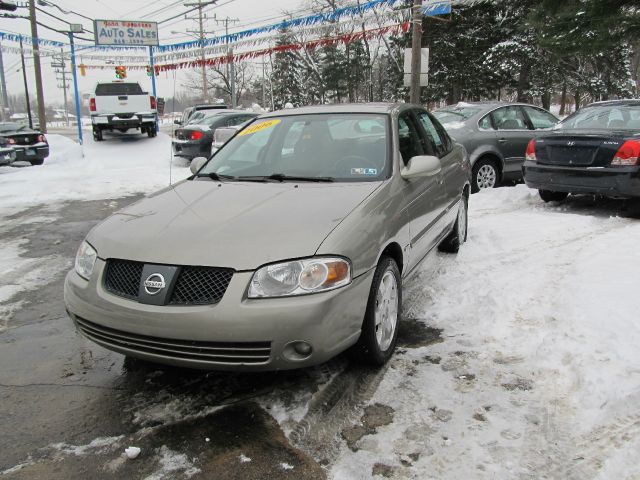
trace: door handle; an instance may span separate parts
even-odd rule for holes
[[[499,143],[507,143],[508,140],[505,138],[501,138],[497,141],[499,141]]]

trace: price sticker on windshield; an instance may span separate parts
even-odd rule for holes
[[[280,123],[282,121],[279,119],[275,119],[271,120],[268,120],[251,125],[240,132],[237,136],[243,136],[253,134],[258,132],[272,127]]]

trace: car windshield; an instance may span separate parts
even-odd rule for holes
[[[439,121],[442,125],[449,123],[462,122],[469,118],[480,111],[480,108],[464,107],[449,107],[451,108],[442,109],[434,111],[433,114]]]
[[[29,127],[28,126],[17,123],[9,122],[5,122],[7,123],[0,123],[0,133],[22,132],[26,131],[30,131]]]
[[[374,114],[311,114],[274,117],[256,120],[231,139],[223,148],[216,152],[209,162],[198,174],[205,176],[215,174],[222,176],[245,177],[257,179],[275,176],[282,180],[284,176],[347,182],[378,181],[388,177],[390,172],[390,163],[388,159],[388,128],[387,116]]]
[[[617,130],[640,130],[640,105],[629,105],[620,104],[616,105],[595,105],[586,107],[576,112],[557,125],[556,128],[565,129],[594,129]]]

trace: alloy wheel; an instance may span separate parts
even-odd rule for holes
[[[386,351],[392,343],[395,333],[398,317],[398,286],[396,276],[390,271],[386,271],[379,284],[376,296],[375,319],[375,328],[376,340],[381,351]]]
[[[492,165],[486,164],[481,166],[478,170],[476,178],[477,185],[479,189],[491,188],[495,188],[497,178],[497,174],[495,169]]]

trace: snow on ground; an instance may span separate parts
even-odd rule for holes
[[[85,144],[82,148],[74,141],[61,135],[47,134],[51,153],[42,166],[19,168],[15,166],[0,167],[0,214],[4,216],[15,213],[31,206],[71,200],[91,200],[115,198],[138,193],[149,193],[169,185],[170,169],[173,182],[184,179],[190,174],[187,161],[179,158],[171,159],[171,138],[160,132],[155,139],[137,134],[106,135],[104,142],[94,142],[90,137],[85,139]]]
[[[431,257],[414,277],[405,283],[405,316],[442,330],[443,343],[408,350],[395,358],[371,402],[389,405],[395,410],[393,422],[358,440],[355,452],[345,446],[330,472],[334,479],[370,478],[374,472],[395,478],[448,479],[595,478],[640,479],[640,468],[635,460],[640,439],[640,350],[640,324],[637,320],[640,221],[612,216],[607,208],[584,208],[579,199],[562,206],[543,204],[534,192],[523,186],[485,191],[470,198],[470,236],[457,257],[438,254]]]

